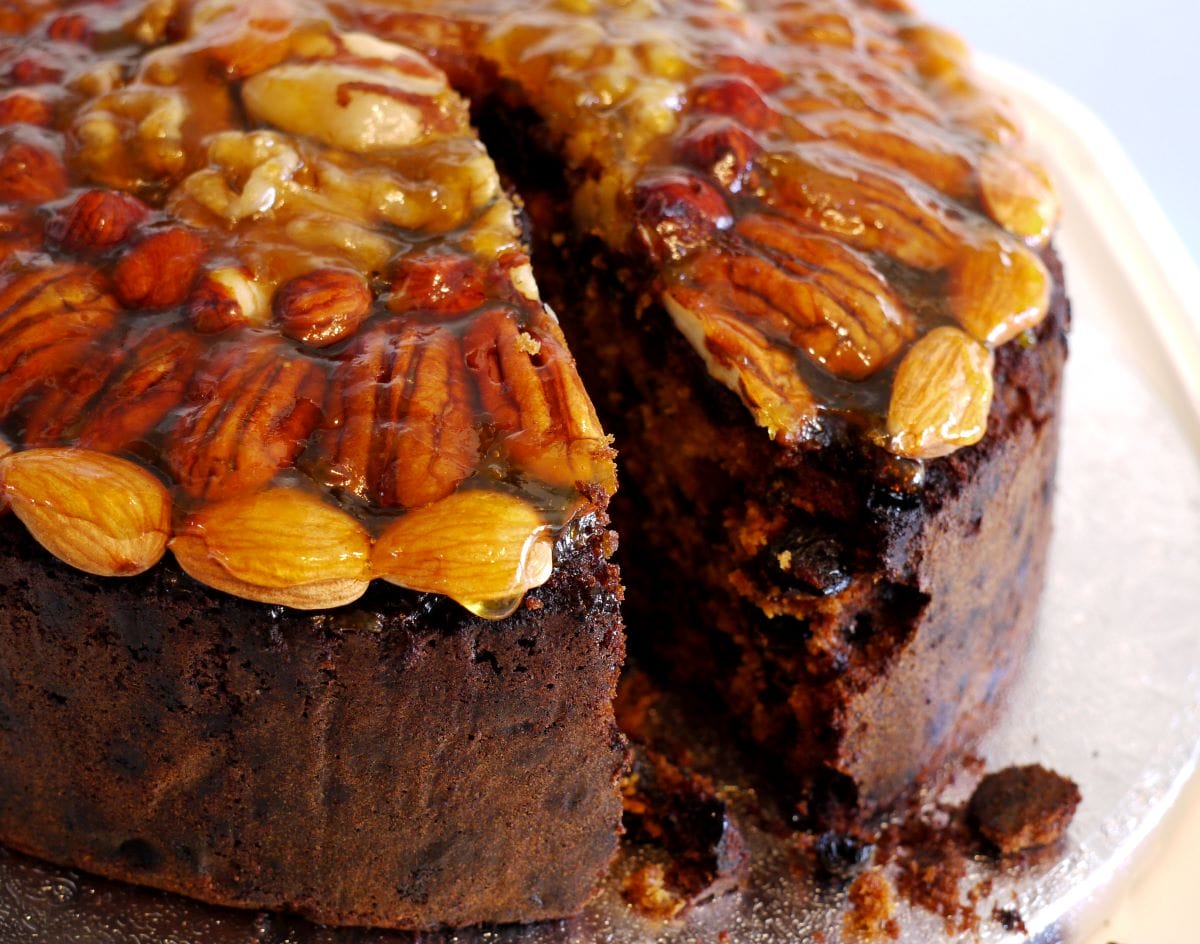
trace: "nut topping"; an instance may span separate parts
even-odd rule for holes
[[[33,388],[74,368],[85,358],[89,345],[115,323],[115,301],[100,289],[93,271],[87,268],[62,265],[21,275],[0,288],[0,417],[4,416]]]
[[[150,473],[129,461],[107,454],[72,448],[55,448],[12,452],[0,460],[0,486],[14,512],[43,547],[70,566],[102,577],[133,576],[150,568],[164,555],[170,533],[170,500],[164,485]]]
[[[920,459],[937,458],[979,441],[984,435],[993,392],[992,355],[984,346],[956,328],[945,326],[934,330],[917,341],[902,360],[896,374],[887,422],[891,450],[899,455]]]
[[[372,299],[370,289],[362,276],[350,271],[326,268],[314,271],[291,280],[279,290],[274,299],[274,309],[284,335],[316,347],[324,347],[338,342],[354,334],[370,310]]]
[[[327,456],[329,483],[385,507],[418,507],[448,496],[475,470],[479,453],[479,437],[474,425],[474,405],[459,340],[449,331],[438,327],[393,320],[372,328],[347,350],[330,385],[323,453]]]
[[[195,286],[188,301],[188,308],[194,329],[201,333],[216,333],[239,326],[264,326],[271,316],[270,295],[245,267],[223,267],[207,271]]]
[[[182,570],[208,586],[247,599],[301,609],[324,609],[348,604],[359,598],[368,587],[371,544],[368,534],[355,519],[309,492],[293,488],[277,487],[212,505],[190,515],[179,528],[170,546]]]
[[[480,314],[465,337],[467,364],[474,374],[483,404],[502,436],[505,448],[522,467],[548,484],[571,487],[595,481],[610,491],[615,489],[615,474],[608,442],[556,326],[544,317],[522,328],[511,311],[499,308]]]
[[[1058,197],[1054,184],[1045,168],[1031,161],[1024,160],[1005,151],[991,150],[984,154],[979,167],[979,188],[981,201],[990,216],[1010,233],[1023,239],[1033,247],[1042,246],[1048,241],[1059,216],[1060,208]]]
[[[55,220],[47,228],[47,235],[59,242],[63,249],[76,253],[99,252],[122,243],[139,223],[146,218],[149,208],[135,197],[124,193],[101,190],[90,190],[83,193]]]
[[[535,509],[522,500],[503,493],[486,490],[461,491],[400,518],[378,537],[372,556],[372,574],[409,589],[447,595],[477,615],[497,620],[512,613],[526,592],[547,582],[553,569],[553,540],[551,532]]]
[[[183,302],[190,292],[206,250],[204,239],[193,231],[178,226],[150,234],[119,260],[112,273],[116,296],[127,309],[161,309],[175,306]]]
[[[23,124],[46,127],[53,123],[53,110],[47,101],[31,93],[16,91],[0,97],[0,125]]]
[[[67,188],[66,171],[58,157],[45,147],[21,141],[16,141],[8,144],[0,155],[0,200],[27,203],[42,203],[61,197]]]
[[[218,347],[193,380],[164,455],[181,488],[191,497],[219,500],[260,488],[293,462],[320,421],[324,382],[317,365],[294,354],[285,345],[263,338],[246,336]]]
[[[1042,261],[1025,246],[993,237],[980,246],[967,248],[962,258],[952,271],[948,287],[950,307],[955,317],[972,336],[991,345],[1003,344],[1042,321],[1049,309],[1050,277]]]

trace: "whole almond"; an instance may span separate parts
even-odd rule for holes
[[[69,252],[99,252],[122,243],[133,229],[148,215],[149,208],[134,196],[122,192],[102,190],[89,190],[79,195],[59,217],[51,221],[47,228],[47,234]]]
[[[0,486],[18,518],[45,549],[74,568],[99,576],[133,576],[151,568],[163,555],[170,537],[171,503],[165,487],[154,475],[132,462],[102,453],[66,447],[12,452],[0,460]]]
[[[43,127],[49,127],[53,122],[53,109],[44,99],[30,92],[14,91],[0,98],[0,125],[25,124]]]
[[[1011,239],[988,238],[981,245],[967,247],[950,272],[947,289],[950,309],[957,321],[976,339],[995,346],[1005,343],[1043,320],[1048,311],[1051,281],[1044,264],[1031,250]]]
[[[372,296],[365,279],[355,272],[331,268],[322,268],[293,279],[284,285],[275,296],[274,309],[284,335],[314,347],[325,347],[343,340],[356,332],[371,308]]]
[[[203,508],[189,516],[169,545],[183,570],[204,584],[242,598],[300,609],[321,609],[344,605],[358,599],[369,585],[371,540],[364,528],[350,516],[311,492],[288,487],[275,487]]]
[[[7,147],[0,156],[0,200],[33,203],[43,203],[61,197],[67,191],[67,174],[61,160],[47,148],[24,142],[16,142]]]
[[[452,598],[476,615],[498,620],[512,614],[527,591],[544,584],[553,570],[553,535],[535,508],[515,496],[488,490],[461,491],[407,514],[390,525],[377,540],[372,555],[372,575],[413,590],[436,593]]]
[[[119,260],[113,271],[115,295],[127,309],[157,309],[170,307],[182,303],[190,292],[206,250],[205,240],[193,230],[178,227],[154,233],[142,240]]]
[[[910,458],[927,459],[940,457],[977,442],[984,436],[993,393],[992,354],[986,347],[956,327],[942,326],[931,331],[916,342],[901,361],[896,373],[887,419],[890,451]]]
[[[1054,183],[1045,168],[1035,162],[1011,153],[1011,149],[994,149],[985,153],[979,165],[979,190],[981,202],[989,215],[1009,232],[1023,239],[1030,245],[1037,247],[1045,244],[1052,234],[1060,213],[1059,198]]]

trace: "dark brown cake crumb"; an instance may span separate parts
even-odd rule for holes
[[[1020,913],[1016,908],[1001,908],[997,906],[992,913],[992,919],[1007,931],[1024,935],[1028,933],[1026,926]]]
[[[678,910],[689,909],[743,887],[748,876],[750,857],[744,838],[731,817],[726,803],[718,794],[710,779],[678,765],[652,749],[635,746],[633,767],[623,783],[625,832],[632,842],[654,846],[670,855],[670,864],[656,876],[647,874],[638,879],[639,897],[660,886],[682,902]],[[656,902],[663,894],[655,892]]]
[[[844,929],[848,937],[869,940],[879,940],[885,937],[894,940],[899,937],[899,927],[894,917],[896,909],[895,891],[889,881],[880,870],[870,870],[859,875],[849,888],[848,896],[851,908],[843,918]]]
[[[1073,781],[1039,765],[1006,768],[984,777],[972,795],[968,808],[970,821],[978,833],[1001,853],[1007,855],[1052,844],[1064,835],[1081,800],[1080,790]]]

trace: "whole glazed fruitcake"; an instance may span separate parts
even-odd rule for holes
[[[1050,241],[1057,198],[1008,115],[972,83],[964,49],[893,0],[486,0],[352,2],[157,0],[53,4],[27,0],[0,12],[0,496],[0,842],[55,862],[234,906],[294,910],[323,922],[419,929],[561,917],[581,908],[616,852],[625,751],[611,704],[625,649],[609,512],[616,486],[610,430],[623,456],[623,490],[611,507],[622,535],[632,641],[649,665],[718,692],[748,738],[781,763],[793,796],[812,816],[868,816],[953,760],[984,730],[1029,643],[1045,564],[1067,307]]]

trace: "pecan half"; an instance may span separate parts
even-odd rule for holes
[[[354,334],[370,311],[373,297],[365,279],[357,273],[342,269],[322,268],[292,279],[279,290],[274,299],[274,309],[284,335],[316,347],[329,346]]]
[[[512,309],[496,308],[479,315],[465,336],[466,362],[475,376],[483,405],[488,410],[509,454],[521,467],[551,485],[598,484],[611,494],[616,484],[611,449],[560,333],[548,318],[535,316],[523,328]]]
[[[102,453],[72,448],[53,448],[10,453],[0,460],[0,487],[17,517],[44,548],[66,563],[85,572],[105,577],[137,575],[152,567],[163,556],[170,535],[171,505],[167,490],[153,474],[129,461]]]
[[[461,345],[455,334],[441,327],[394,320],[372,327],[348,348],[333,376],[329,392],[323,452],[329,464],[326,476],[329,483],[382,506],[418,507],[448,496],[477,468],[480,439],[474,425],[474,398],[468,383]]]
[[[797,443],[809,437],[817,427],[818,409],[812,393],[798,374],[794,356],[773,344],[749,323],[742,312],[722,306],[704,291],[676,285],[663,294],[663,302],[674,323],[704,360],[712,376],[741,397],[759,425],[767,430],[772,439],[785,444]]]
[[[207,249],[204,239],[194,231],[179,226],[151,234],[136,245],[119,260],[112,273],[115,293],[124,306],[131,309],[156,309],[172,307],[183,302],[190,292]]]
[[[751,185],[761,184],[766,204],[784,211],[792,220],[837,238],[864,252],[880,251],[909,266],[925,270],[943,269],[954,261],[956,249],[961,240],[941,202],[933,194],[921,195],[918,189],[855,162],[851,156],[824,145],[805,145],[806,151],[786,154],[771,153],[761,157]]]
[[[746,240],[743,251],[705,253],[685,270],[698,284],[738,309],[768,334],[788,341],[805,352],[812,361],[837,376],[860,380],[885,367],[917,332],[912,318],[883,278],[864,257],[833,239],[803,231],[781,218],[751,214],[738,223],[735,231]]]
[[[275,487],[221,502],[192,513],[177,530],[170,546],[183,571],[206,585],[241,598],[299,609],[324,609],[351,603],[363,594],[369,584],[370,537],[362,526],[345,512],[309,492],[289,487]]]
[[[229,343],[218,346],[193,379],[164,453],[166,460],[183,490],[189,495],[217,501],[256,489],[270,481],[278,472],[292,464],[320,422],[325,382],[320,368],[283,343],[260,336],[245,335]]]
[[[114,300],[99,287],[93,270],[83,267],[60,265],[17,276],[0,289],[0,416],[6,415],[22,397],[36,386],[73,368],[82,362],[95,339],[115,324],[117,307]]]
[[[456,493],[399,518],[378,537],[372,555],[372,574],[409,589],[448,595],[476,615],[490,619],[501,619],[513,613],[527,591],[545,583],[553,571],[553,536],[535,508],[515,496],[489,490],[475,489]]]
[[[733,218],[725,198],[712,184],[695,174],[673,171],[655,175],[638,182],[634,195],[635,225],[639,238],[653,259],[660,263],[677,261],[711,243],[713,235],[732,226]]]

